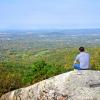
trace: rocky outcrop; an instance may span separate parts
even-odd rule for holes
[[[28,87],[19,89],[16,90],[8,93],[2,96],[0,100],[100,100],[100,71],[84,70],[82,70],[81,73],[81,75],[78,75],[76,71],[67,72],[63,74],[61,74],[40,82]]]

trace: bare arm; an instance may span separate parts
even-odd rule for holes
[[[79,63],[79,56],[77,54],[75,61],[74,59],[74,64],[77,63]]]

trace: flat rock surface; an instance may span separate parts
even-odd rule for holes
[[[50,78],[35,84],[25,88],[21,88],[10,92],[3,95],[0,99],[1,100],[100,100],[100,71],[86,70],[82,70],[80,75],[77,74],[77,71],[72,71],[61,74]]]

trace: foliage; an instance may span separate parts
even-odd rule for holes
[[[23,86],[21,82],[21,78],[20,75],[19,75],[16,73],[2,72],[0,70],[0,75],[1,73],[0,78],[0,96],[5,93],[12,90],[19,88]]]
[[[20,68],[20,71],[18,65],[16,64],[12,66],[12,63],[6,63],[8,62],[1,64],[0,69],[1,76],[0,77],[0,95],[1,95],[12,90],[19,88],[23,86],[27,86],[31,84],[35,83],[42,80],[53,76],[64,72],[67,70],[63,67],[59,66],[59,67],[48,64],[45,61],[42,60],[34,62],[31,66],[30,64],[30,68],[29,66],[22,66],[22,68]]]

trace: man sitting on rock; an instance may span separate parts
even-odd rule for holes
[[[90,56],[87,52],[86,54],[84,47],[80,47],[79,49],[80,53],[76,56],[76,58],[74,62],[74,69],[81,70],[85,70],[89,69],[90,65]]]

